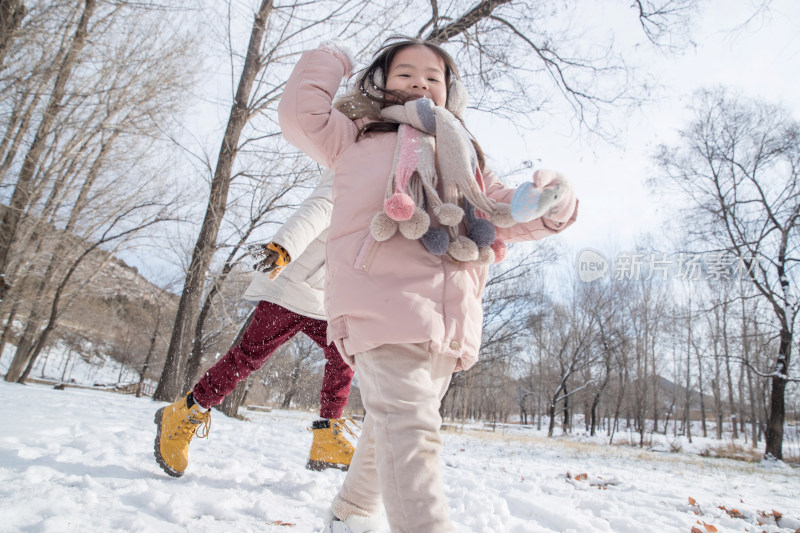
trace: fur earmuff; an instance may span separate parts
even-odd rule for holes
[[[468,94],[466,89],[462,82],[458,78],[453,77],[449,85],[446,104],[446,109],[458,117],[463,118],[464,113],[466,112],[468,100]]]

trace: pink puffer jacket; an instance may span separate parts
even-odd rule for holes
[[[460,359],[455,370],[467,369],[478,360],[482,326],[481,298],[489,267],[455,262],[430,254],[418,240],[409,240],[399,234],[381,243],[372,239],[369,229],[371,219],[382,207],[387,181],[391,170],[397,137],[395,133],[371,134],[356,141],[358,125],[330,106],[347,68],[342,60],[325,50],[317,49],[303,54],[288,81],[279,108],[279,119],[285,138],[321,164],[335,171],[333,191],[334,204],[326,251],[325,307],[329,322],[328,339],[336,342],[346,359],[352,361],[351,355],[385,344],[430,342],[432,349]],[[508,242],[537,239],[559,232],[574,222],[577,208],[569,221],[560,225],[540,219],[498,230],[498,236]],[[504,187],[491,171],[484,172],[487,195],[501,202],[509,203],[514,190]]]

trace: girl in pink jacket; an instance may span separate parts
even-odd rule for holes
[[[481,299],[489,264],[503,259],[506,242],[539,239],[561,231],[575,221],[577,203],[569,183],[557,172],[537,171],[529,188],[516,190],[504,187],[484,164],[483,154],[462,123],[467,96],[451,57],[436,45],[407,38],[386,43],[370,65],[359,73],[354,88],[334,104],[332,100],[342,80],[351,74],[354,62],[342,44],[328,43],[303,54],[287,83],[278,113],[285,138],[335,173],[333,191],[334,204],[326,251],[327,272],[325,302],[329,322],[327,336],[357,373],[367,415],[351,466],[329,513],[326,531],[360,533],[379,530],[381,499],[393,532],[439,533],[453,530],[443,489],[439,456],[441,448],[439,405],[453,372],[469,368],[478,359],[482,322]]]

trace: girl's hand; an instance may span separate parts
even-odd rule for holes
[[[527,222],[536,218],[544,217],[558,224],[566,223],[572,215],[575,208],[576,200],[571,183],[559,172],[548,170],[538,170],[534,173],[533,182],[524,183],[516,189],[511,204],[513,218],[519,222]]]
[[[322,42],[318,48],[331,54],[342,63],[344,70],[344,77],[348,77],[351,75],[354,68],[354,57],[349,47],[341,40],[336,39]]]

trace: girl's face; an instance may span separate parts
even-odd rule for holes
[[[423,45],[412,45],[402,49],[393,57],[386,80],[386,89],[402,93],[413,100],[424,97],[430,98],[438,106],[445,106],[447,98],[447,89],[445,81],[445,64],[441,57],[429,48]]]

